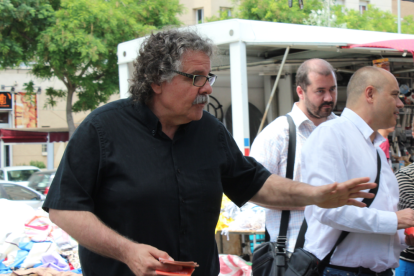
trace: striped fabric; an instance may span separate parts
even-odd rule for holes
[[[396,173],[396,177],[398,181],[399,187],[400,198],[398,206],[399,210],[410,208],[414,209],[414,163],[408,166],[401,169]],[[400,259],[411,262],[414,262],[414,247],[409,247],[401,253]]]

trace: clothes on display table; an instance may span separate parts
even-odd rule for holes
[[[353,206],[347,206],[331,209],[325,209],[314,206],[306,206],[305,215],[308,225],[306,236],[305,249],[321,260],[330,251],[341,231],[350,231],[345,243],[340,244],[331,259],[331,264],[344,267],[361,267],[368,268],[376,272],[381,272],[398,266],[399,253],[405,248],[403,230],[397,230],[397,218],[396,214],[398,201],[398,185],[394,174],[388,165],[385,155],[378,146],[385,140],[378,132],[373,142],[369,139],[373,131],[364,120],[351,110],[346,108],[340,118],[324,123],[313,132],[304,146],[302,155],[303,181],[315,186],[319,186],[328,183],[341,182],[357,177],[370,176],[370,182],[374,181],[377,173],[376,158],[378,149],[381,161],[380,187],[375,200],[369,208],[360,208]]]
[[[237,145],[222,123],[205,111],[201,120],[188,123],[179,127],[172,140],[162,132],[161,125],[158,119],[146,105],[132,102],[130,98],[109,103],[93,111],[76,130],[69,142],[44,204],[45,209],[75,210],[92,212],[105,224],[120,234],[140,243],[153,246],[168,253],[173,259],[183,261],[194,261],[200,264],[193,275],[217,275],[219,271],[218,253],[215,238],[215,229],[219,215],[222,196],[223,192],[240,207],[258,192],[270,174],[266,169],[252,158],[243,156]],[[79,245],[79,254],[84,275],[134,275],[127,265],[118,261],[101,256]]]
[[[276,119],[265,128],[255,139],[252,146],[250,156],[254,157],[259,162],[265,166],[271,173],[285,177],[286,173],[289,138],[289,125],[285,116],[281,116]],[[316,127],[313,123],[301,110],[295,102],[289,115],[291,116],[296,126],[296,151],[294,171],[294,175],[293,180],[300,181],[301,177],[301,157],[302,146],[311,133]],[[304,218],[304,211],[290,211],[290,217],[287,235],[287,243],[286,248],[288,252],[293,252],[298,234]],[[270,240],[275,241],[279,234],[282,211],[266,209],[266,228],[270,235]],[[327,119],[330,120],[338,117],[332,113]]]

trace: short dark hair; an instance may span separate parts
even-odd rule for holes
[[[297,71],[296,76],[296,87],[299,86],[306,92],[307,87],[311,84],[309,79],[308,76],[310,72],[315,72],[322,75],[327,76],[331,75],[332,74],[336,79],[336,75],[334,69],[330,63],[325,60],[314,58],[316,59],[311,59],[307,60],[300,65]]]
[[[152,100],[154,93],[150,85],[154,83],[158,85],[165,81],[171,81],[176,74],[171,70],[181,71],[181,61],[183,54],[189,51],[199,51],[204,53],[211,58],[214,53],[216,48],[210,39],[203,38],[194,31],[187,30],[183,31],[173,30],[166,30],[150,35],[143,43],[140,48],[138,57],[134,62],[135,71],[134,69],[133,77],[130,81],[131,85],[129,91],[133,100],[139,102],[147,104]]]

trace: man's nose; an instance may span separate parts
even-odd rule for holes
[[[404,107],[404,103],[402,101],[400,97],[398,97],[397,102],[397,107],[400,109]]]
[[[208,94],[208,95],[212,93],[212,87],[209,82],[210,81],[207,81],[204,86],[200,88],[199,93],[202,94]]]
[[[333,100],[333,96],[329,91],[325,93],[324,96],[324,101],[327,102],[332,102]]]

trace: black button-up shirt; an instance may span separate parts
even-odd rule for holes
[[[91,211],[105,224],[119,233],[137,242],[150,245],[167,252],[174,260],[199,262],[200,267],[196,269],[193,275],[219,275],[218,255],[214,232],[218,219],[223,191],[233,201],[240,206],[249,200],[262,186],[271,173],[253,159],[243,156],[230,134],[220,122],[205,111],[202,119],[180,126],[172,140],[162,132],[161,125],[158,119],[147,106],[133,103],[129,98],[110,103],[92,112],[76,130],[67,147],[43,207],[44,209],[75,210]],[[80,258],[84,275],[134,275],[126,265],[115,260],[103,257],[79,245]]]

